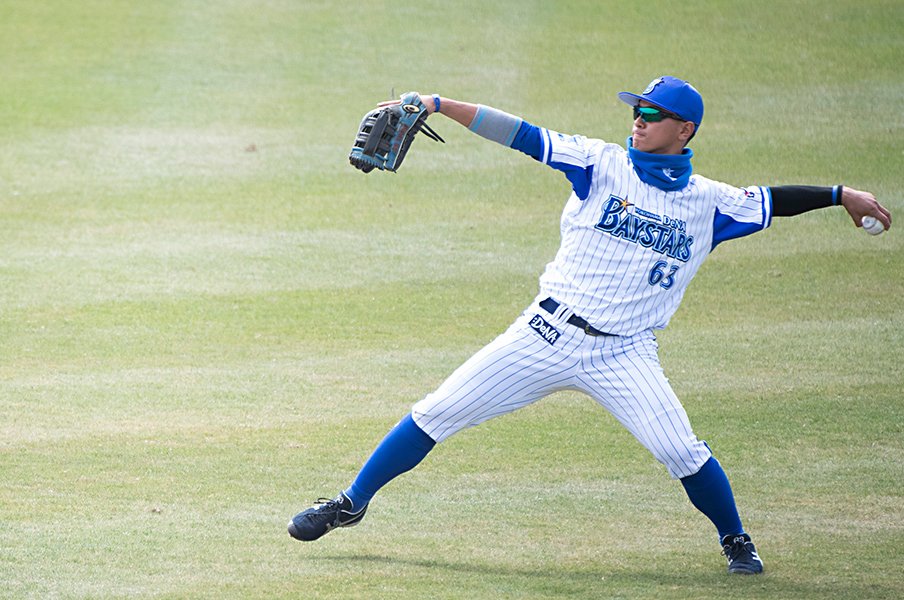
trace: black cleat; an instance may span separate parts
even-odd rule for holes
[[[288,525],[288,532],[293,538],[303,541],[312,541],[321,537],[333,529],[341,527],[351,527],[361,522],[367,510],[367,505],[354,513],[351,501],[343,492],[333,500],[322,498],[317,500],[319,505],[306,510],[296,515]]]
[[[749,535],[745,533],[738,535],[733,535],[725,536],[721,541],[723,549],[722,554],[727,557],[728,565],[728,572],[736,574],[758,574],[763,572],[763,564],[757,553]]]

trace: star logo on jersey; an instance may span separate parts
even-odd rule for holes
[[[634,204],[630,202],[625,199],[619,199],[618,198],[619,202],[618,206],[620,207],[620,211],[623,212],[627,211],[628,208],[634,205]]]

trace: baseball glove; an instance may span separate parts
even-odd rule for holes
[[[416,134],[422,132],[433,140],[445,143],[443,139],[426,124],[428,113],[417,92],[409,92],[402,95],[399,102],[372,110],[365,115],[359,127],[349,158],[350,163],[356,168],[367,173],[375,168],[394,172],[399,169]]]

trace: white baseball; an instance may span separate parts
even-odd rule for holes
[[[875,218],[871,216],[867,215],[862,218],[862,226],[865,231],[871,235],[878,235],[884,232],[884,227],[882,223]]]

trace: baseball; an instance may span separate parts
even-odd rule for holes
[[[871,235],[878,235],[884,232],[884,227],[882,223],[875,218],[871,216],[867,215],[862,218],[862,226],[865,231]]]

